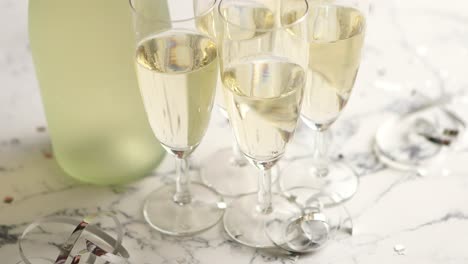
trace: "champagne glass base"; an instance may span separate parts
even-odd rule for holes
[[[144,203],[143,212],[145,219],[151,227],[165,234],[181,236],[194,234],[207,229],[215,225],[222,217],[225,205],[221,197],[213,190],[208,187],[198,183],[191,183],[189,187],[192,197],[191,203],[181,205],[173,201],[173,197],[177,187],[173,184],[164,186],[152,192],[146,199]]]
[[[295,160],[285,167],[281,174],[280,181],[280,187],[286,194],[291,188],[304,187],[317,189],[331,199],[323,200],[325,206],[341,203],[351,198],[356,193],[359,183],[358,176],[352,168],[344,162],[340,161],[332,162],[328,163],[328,174],[325,176],[320,176],[312,165],[314,161],[312,158],[305,158]]]
[[[464,130],[464,124],[459,121],[447,112],[438,107],[433,107],[423,111],[419,111],[401,116],[394,116],[381,125],[376,133],[374,145],[374,151],[381,162],[395,169],[416,171],[423,175],[431,168],[438,166],[442,166],[439,159],[448,148],[455,143],[459,136]],[[451,134],[446,131],[451,131]]]
[[[345,207],[341,204],[337,204],[330,206],[324,206],[324,202],[329,201],[333,197],[329,197],[320,190],[306,187],[298,187],[288,190],[290,199],[298,203],[303,209],[303,215],[283,225],[279,223],[275,222],[268,223],[267,229],[267,233],[276,245],[290,252],[303,253],[317,251],[327,244],[332,240],[340,240],[348,238],[353,234],[353,224],[351,216]],[[282,237],[277,235],[282,233]]]
[[[257,210],[257,194],[250,194],[241,197],[233,201],[226,210],[224,217],[224,226],[226,231],[231,238],[237,242],[250,247],[267,249],[276,247],[275,245],[267,234],[266,229],[266,223],[273,222],[283,223],[287,222],[301,214],[301,209],[296,203],[292,202],[285,197],[278,194],[273,194],[272,201],[273,209],[269,214],[264,214]]]

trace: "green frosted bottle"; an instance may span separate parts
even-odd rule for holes
[[[44,105],[55,158],[66,173],[79,180],[100,185],[125,183],[149,174],[161,161],[165,152],[155,138],[147,120],[134,71],[134,35],[132,28],[131,12],[127,0],[29,0],[29,32],[31,49]],[[167,14],[167,8],[160,7],[162,17]]]

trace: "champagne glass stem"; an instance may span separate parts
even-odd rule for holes
[[[323,177],[327,176],[329,172],[328,162],[328,143],[326,139],[326,134],[328,130],[322,131],[316,130],[318,131],[314,131],[314,149],[313,158],[314,162],[315,172],[319,177]]]
[[[272,212],[273,211],[272,204],[272,194],[271,190],[272,188],[271,169],[267,168],[269,169],[265,169],[261,170],[261,174],[259,178],[259,182],[258,187],[259,185],[258,198],[257,209],[260,213],[264,214],[268,214]]]
[[[185,158],[176,158],[176,192],[174,195],[173,199],[177,204],[182,205],[189,204],[191,201],[191,196],[189,188],[190,181],[189,172],[189,161]]]

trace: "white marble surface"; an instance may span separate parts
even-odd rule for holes
[[[386,0],[374,1],[363,62],[353,97],[344,114],[334,126],[334,155],[343,154],[360,173],[360,185],[358,193],[346,204],[354,218],[355,232],[353,237],[332,244],[317,254],[301,256],[277,257],[238,245],[226,238],[221,225],[194,237],[178,238],[165,236],[151,229],[142,218],[140,206],[144,197],[161,183],[164,173],[172,169],[172,161],[168,158],[153,175],[123,188],[106,188],[83,185],[75,182],[63,174],[54,160],[46,157],[51,150],[47,133],[36,129],[46,125],[28,45],[27,28],[27,0],[0,0],[0,251],[1,263],[15,263],[19,258],[15,242],[26,225],[40,215],[59,214],[79,217],[99,209],[116,211],[126,230],[124,245],[131,253],[131,264],[164,263],[384,263],[415,263],[419,264],[440,263],[468,263],[468,170],[465,165],[468,160],[468,148],[464,144],[448,157],[446,164],[453,172],[448,176],[435,172],[424,177],[386,168],[378,162],[371,152],[372,137],[381,121],[392,112],[401,112],[418,102],[417,98],[411,96],[411,89],[418,89],[430,96],[436,96],[441,88],[452,91],[468,88],[467,68],[468,54],[468,2],[461,0],[434,1],[420,0]],[[229,128],[219,115],[215,114],[206,137],[196,154],[198,160],[220,147],[229,145]],[[309,141],[307,129],[300,129],[294,144],[303,143]],[[402,256],[394,251],[394,245],[402,245],[407,249]],[[293,157],[301,154],[293,144],[288,155]],[[2,202],[7,195],[15,198],[11,204]]]

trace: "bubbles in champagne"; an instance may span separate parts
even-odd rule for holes
[[[248,156],[256,160],[267,161],[279,158],[283,153],[287,143],[293,135],[299,115],[303,89],[305,82],[305,72],[300,66],[281,58],[269,56],[270,57],[260,57],[243,60],[226,67],[222,75],[227,107],[240,148]]]
[[[180,32],[175,33],[168,33],[145,40],[138,45],[136,56],[138,80],[145,107],[152,129],[159,141],[168,149],[174,151],[186,151],[191,150],[199,144],[207,128],[213,103],[218,73],[216,44],[210,38],[194,33]]]
[[[360,64],[360,60],[364,37],[365,20],[363,14],[356,9],[347,7],[329,5],[312,5],[310,11],[309,18],[309,59],[308,82],[305,91],[302,113],[306,123],[319,129],[324,129],[333,123],[346,104],[350,96]]]

